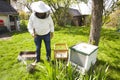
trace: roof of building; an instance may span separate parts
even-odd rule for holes
[[[0,14],[18,14],[16,10],[8,3],[2,0],[0,0]]]
[[[68,10],[71,15],[74,16],[80,16],[81,14],[77,9],[69,8]]]
[[[82,2],[77,4],[72,4],[70,7],[70,8],[78,10],[81,14],[82,15],[90,15],[91,13],[91,11],[89,7],[86,3]]]

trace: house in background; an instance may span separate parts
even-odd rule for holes
[[[77,3],[75,3],[71,4],[69,8],[70,8],[69,11],[69,12],[72,16],[72,25],[78,26],[82,26],[88,24],[90,24],[91,18],[90,20],[90,16],[92,12],[92,0],[88,0],[88,2],[87,3],[80,1],[82,0],[77,0]],[[105,11],[111,11],[112,10],[112,6],[114,3],[115,2],[118,0],[105,0],[104,7],[105,7]]]
[[[11,32],[13,30],[19,30],[18,21],[17,23],[18,19],[18,13],[10,4],[10,0],[0,0],[0,32],[4,31],[1,29],[6,28]]]
[[[72,25],[77,26],[83,26],[87,24],[88,23],[90,23],[90,20],[89,15],[91,15],[91,10],[90,10],[88,5],[87,4],[83,2],[79,2],[79,3],[74,4],[76,3],[70,5],[69,10],[69,14],[72,15]]]
[[[71,20],[69,17],[67,21],[70,22],[71,22],[71,25],[78,26],[82,26],[83,24],[81,23],[83,23],[81,14],[80,13],[77,9],[70,8],[69,7],[68,12],[71,17]],[[69,20],[70,20],[71,21],[69,21]]]
[[[69,7],[68,9],[65,9],[69,11],[66,11],[66,14],[69,16],[65,16],[64,19],[66,19],[65,22],[66,20],[66,24],[70,24],[74,26],[83,26],[87,24],[87,25],[90,24],[90,20],[91,10],[90,10],[88,5],[86,3],[82,2],[78,2],[76,3],[72,3]],[[65,6],[62,2],[60,5],[59,3],[59,8],[64,8]]]
[[[71,25],[76,26],[83,26],[87,24],[89,22],[90,24],[90,19],[88,22],[89,16],[91,14],[84,15],[80,13],[82,12],[79,12],[79,10],[71,8],[68,9],[69,14],[71,17],[71,19],[68,18],[68,22],[71,22]]]

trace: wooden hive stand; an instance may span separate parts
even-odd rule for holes
[[[34,51],[20,51],[19,55],[18,56],[18,60],[20,60],[20,61],[24,59],[25,60],[32,59],[36,59],[36,52]]]
[[[68,59],[68,49],[67,44],[63,43],[58,43],[54,45],[54,59],[69,60]]]

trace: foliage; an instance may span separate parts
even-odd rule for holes
[[[22,31],[26,31],[27,29],[27,25],[28,21],[26,20],[20,20],[20,30]]]
[[[101,35],[101,39],[98,52],[97,62],[95,66],[96,67],[91,68],[90,72],[85,76],[80,75],[79,72],[76,71],[76,67],[73,67],[70,65],[67,67],[65,63],[63,63],[59,62],[59,66],[57,62],[56,63],[56,64],[46,62],[45,57],[45,47],[43,43],[42,44],[42,50],[41,48],[42,53],[41,56],[45,63],[39,63],[36,65],[36,69],[34,73],[32,74],[27,73],[26,68],[26,67],[23,63],[19,62],[17,62],[17,57],[20,51],[33,51],[35,50],[34,41],[30,34],[29,33],[24,31],[22,32],[17,32],[7,33],[11,35],[11,38],[7,40],[0,40],[0,76],[0,80],[49,80],[73,80],[77,78],[79,80],[103,80],[101,79],[108,80],[119,80],[120,78],[120,71],[119,73],[120,67],[120,57],[119,55],[120,45],[119,41],[120,37],[120,33],[116,32],[116,30],[114,29],[102,29]],[[56,29],[55,30],[54,37],[51,41],[52,51],[52,60],[54,60],[53,49],[53,45],[56,43],[65,43],[69,46],[68,47],[72,46],[81,42],[88,42],[89,30],[90,32],[89,27],[75,27],[71,26],[73,27],[65,27],[67,28],[60,27]],[[108,65],[104,65],[107,63],[109,64],[109,68],[108,69]],[[107,69],[107,73],[105,72]]]
[[[118,0],[112,0],[111,2],[111,6],[109,6],[105,11],[105,7],[104,9],[104,13],[103,24],[104,24],[108,23],[110,14],[115,13],[113,12],[119,9],[120,9],[119,6],[120,8],[120,1]],[[107,0],[104,0],[104,7],[107,3],[108,5]]]
[[[19,14],[21,20],[27,20],[29,18],[29,14],[25,13],[24,11],[20,11]]]
[[[68,10],[66,9],[68,9],[70,4],[71,4],[72,1],[70,0],[42,0],[45,2],[51,7],[53,15],[54,19],[53,17],[54,22],[60,25],[61,25],[65,26],[66,22],[66,19],[63,19],[68,15],[66,14]],[[30,6],[32,2],[38,1],[40,0],[27,0],[27,2],[25,3],[21,3],[25,6],[32,12],[31,7]],[[59,7],[60,8],[63,7],[62,11],[61,8],[59,11]]]
[[[87,16],[86,16],[85,20],[84,23],[85,21],[84,25],[86,26],[90,26],[91,22],[91,15]]]
[[[76,69],[78,68],[76,67],[78,66],[74,67],[70,64],[67,65],[67,64],[62,61],[57,61],[57,59],[54,63],[53,65],[53,63],[49,63],[45,62],[44,64],[39,64],[37,68],[39,68],[40,72],[41,72],[45,75],[41,75],[42,79],[43,80],[77,80],[75,79],[80,80],[106,80],[107,78],[108,72],[108,68],[109,66],[107,65],[101,66],[94,68],[96,67],[92,66],[88,74],[87,72],[86,75],[82,75],[80,71]]]
[[[42,79],[43,80],[73,80],[74,79],[73,75],[74,77],[73,72],[74,71],[71,66],[66,66],[66,64],[60,61],[56,61],[58,60],[54,61],[54,63],[55,64],[46,62],[43,64],[38,65],[38,67],[41,73],[42,71],[43,75],[41,75]]]
[[[110,18],[109,18],[107,23],[106,26],[108,27],[112,27],[119,28],[120,26],[120,10],[118,10],[114,11],[111,15],[110,13]]]
[[[59,25],[64,26],[66,25],[66,17],[70,17],[68,14],[69,5],[73,2],[70,0],[43,0],[48,3],[52,10],[52,11],[54,18],[54,22]]]
[[[97,67],[99,65],[96,66],[97,65],[92,65],[92,66],[87,74],[84,79],[87,80],[107,80],[108,79],[107,76],[108,78],[108,73],[109,65],[107,64],[103,65],[100,65],[101,66]]]

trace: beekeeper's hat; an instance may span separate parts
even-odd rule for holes
[[[50,11],[51,9],[49,6],[42,1],[37,1],[39,2],[33,2],[31,5],[31,7],[32,11],[36,12],[43,13]]]

